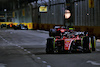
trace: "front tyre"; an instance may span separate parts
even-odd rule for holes
[[[48,38],[47,41],[46,48],[46,52],[47,54],[54,53],[54,49],[53,46],[54,42],[54,38]]]
[[[92,51],[91,38],[87,36],[83,38],[83,51],[87,53],[91,53]]]
[[[96,45],[96,40],[95,36],[92,36],[91,39],[92,47],[92,51],[95,51]]]

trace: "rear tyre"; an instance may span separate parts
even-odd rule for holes
[[[54,41],[54,38],[48,38],[47,41],[46,48],[46,52],[47,54],[51,54],[54,53],[53,45]]]
[[[91,39],[92,47],[92,51],[95,51],[96,41],[96,40],[95,36],[92,36]]]
[[[90,39],[87,35],[87,37],[84,37],[83,40],[83,52],[90,53],[92,52],[91,43],[91,37]]]

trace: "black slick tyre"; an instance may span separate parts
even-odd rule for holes
[[[47,54],[51,54],[54,53],[53,45],[54,41],[54,38],[48,38],[47,41],[46,48],[46,52]]]

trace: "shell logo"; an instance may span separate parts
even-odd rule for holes
[[[29,24],[29,27],[31,27],[31,24]]]
[[[71,41],[67,41],[65,42],[69,42]]]

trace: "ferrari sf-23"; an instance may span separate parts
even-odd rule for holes
[[[88,32],[77,32],[72,30],[72,27],[71,29],[67,29],[59,27],[55,27],[57,28],[51,29],[50,28],[49,35],[51,37],[47,38],[46,49],[46,53],[59,53],[66,52],[70,53],[75,52],[87,52],[92,53],[90,52],[95,51],[96,45],[96,40],[95,36],[88,36]]]

